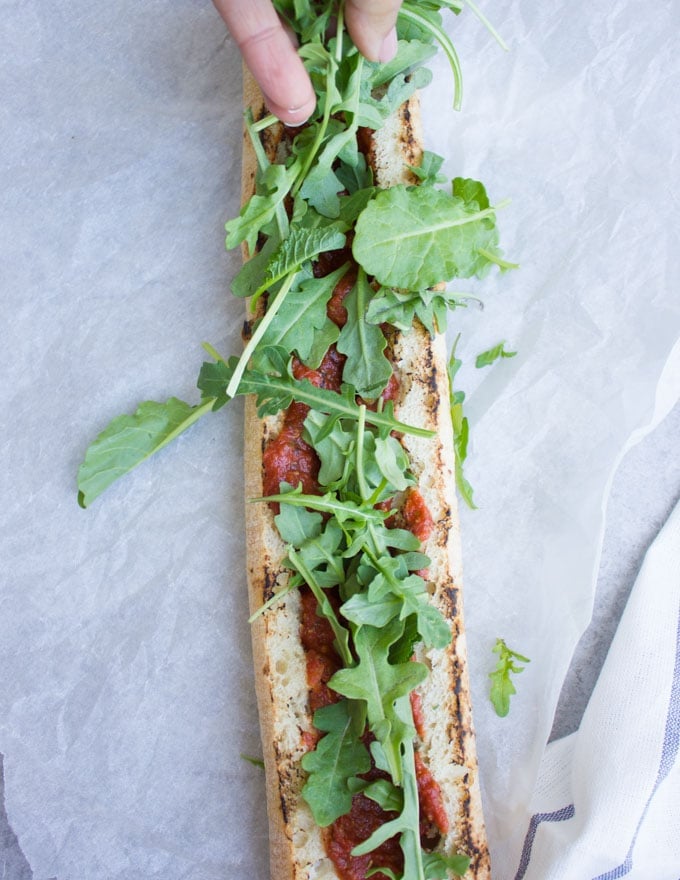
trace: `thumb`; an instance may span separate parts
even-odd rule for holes
[[[368,60],[384,62],[391,60],[397,52],[396,22],[401,0],[347,0],[345,13],[348,29],[357,48]]]

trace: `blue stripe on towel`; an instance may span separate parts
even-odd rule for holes
[[[679,618],[676,639],[676,653],[669,707],[667,715],[661,758],[656,780],[640,817],[627,854],[623,863],[612,870],[598,876],[593,880],[615,880],[622,877],[632,869],[632,853],[643,821],[653,797],[659,786],[667,776],[677,757],[680,744],[680,620]]]
[[[517,873],[516,874],[514,880],[522,880],[528,868],[535,836],[539,825],[543,822],[554,822],[567,820],[573,817],[575,811],[573,803],[569,805],[551,813],[537,813],[532,816],[524,843]]]

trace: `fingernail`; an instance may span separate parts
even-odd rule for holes
[[[275,102],[268,99],[266,101],[270,111],[276,116],[288,127],[297,127],[303,124],[311,115],[314,110],[316,98],[313,94],[310,98],[299,105],[283,107]]]
[[[379,54],[379,60],[382,64],[393,59],[397,53],[398,49],[398,44],[396,27],[393,28],[383,40]]]

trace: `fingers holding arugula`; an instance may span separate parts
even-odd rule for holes
[[[214,0],[215,5],[240,49],[245,62],[261,88],[270,111],[287,125],[299,125],[306,121],[314,110],[316,98],[306,71],[296,51],[294,43],[277,14],[271,0]],[[384,62],[390,60],[397,52],[396,19],[402,0],[346,0],[345,13],[348,28],[357,47],[369,60]]]

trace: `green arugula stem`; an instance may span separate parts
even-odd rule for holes
[[[217,362],[226,363],[224,357],[208,342],[203,341],[202,345],[203,349]]]
[[[443,230],[447,230],[456,227],[463,226],[488,216],[495,215],[498,209],[505,207],[508,202],[504,201],[495,206],[473,213],[467,214],[455,220],[447,220],[428,226],[422,226],[411,232],[405,232],[398,235],[394,235],[392,240],[396,242],[401,241],[405,241],[411,238],[415,238]]]
[[[366,416],[366,404],[361,404],[359,408],[359,416],[357,422],[356,461],[356,468],[357,478],[361,500],[365,502],[369,494],[369,491],[366,483],[363,464],[365,426]]]
[[[420,806],[418,792],[413,741],[407,738],[402,744],[403,790],[404,806],[401,813],[411,819],[411,827],[402,832],[400,842],[406,858],[409,862],[409,880],[412,875],[414,880],[425,880],[425,876],[420,839]],[[412,713],[409,697],[400,698],[403,709],[408,712],[412,720]]]
[[[358,407],[354,401],[349,401],[347,395],[314,386],[308,379],[298,380],[292,379],[288,376],[279,376],[246,370],[236,393],[243,394],[255,393],[258,398],[258,405],[275,397],[279,393],[296,400],[323,414],[331,414],[356,420],[358,416]],[[405,423],[398,420],[388,413],[382,412],[366,411],[366,421],[375,426],[397,432],[430,439],[436,435],[434,431]]]
[[[249,361],[288,293],[297,275],[298,271],[297,266],[288,276],[272,302],[268,306],[267,310],[257,326],[243,352],[235,368],[234,373],[226,390],[227,397],[233,398],[237,393],[241,379]]]
[[[336,647],[346,667],[354,665],[354,658],[349,647],[350,632],[341,625],[326,594],[312,572],[304,562],[301,556],[292,546],[288,552],[288,559],[302,577],[313,594],[324,617],[328,620],[336,639]]]
[[[487,29],[504,51],[508,52],[509,48],[507,44],[503,39],[480,9],[476,5],[472,0],[465,0],[464,5],[466,5]]]
[[[478,253],[497,265],[502,269],[509,270],[519,269],[519,264],[505,260],[492,252],[484,248],[477,248]]]
[[[330,99],[331,85],[335,77],[337,70],[337,64],[334,58],[328,55],[328,70],[326,76],[326,99],[323,116],[318,128],[313,144],[300,171],[297,179],[291,191],[292,198],[294,198],[304,183],[317,156],[326,133],[331,116],[332,106]]]
[[[251,624],[259,617],[290,593],[301,585],[301,579],[291,577],[285,587],[280,590],[273,595],[248,618],[248,623]]]
[[[382,522],[390,513],[372,508],[365,509],[347,504],[338,499],[330,500],[321,496],[298,494],[294,492],[289,493],[272,495],[251,499],[252,502],[285,503],[303,507],[337,516],[339,515],[340,521],[351,520],[362,522]]]
[[[258,133],[273,125],[279,123],[278,118],[272,114],[269,114],[257,122],[253,122],[251,126],[251,130],[256,133]]]
[[[154,451],[158,451],[166,445],[170,443],[208,412],[212,411],[215,402],[215,398],[209,398],[201,402],[201,404],[194,409],[190,417],[166,437],[163,443],[158,445]]]
[[[344,27],[344,2],[340,2],[338,7],[337,18],[335,58],[338,65],[339,65],[342,59]]]
[[[462,73],[459,60],[454,46],[447,33],[416,10],[412,4],[405,3],[399,12],[399,16],[410,20],[431,33],[440,44],[450,64],[454,80],[454,96],[453,107],[456,111],[461,109],[462,101]]]
[[[245,112],[246,126],[257,161],[260,171],[264,171],[270,164],[259,137],[256,136],[259,131],[257,122],[256,124],[253,117],[252,110],[249,106]]]

